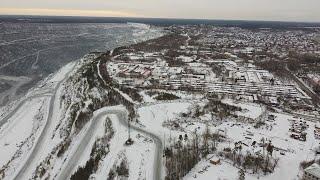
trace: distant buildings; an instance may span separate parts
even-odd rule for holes
[[[161,57],[161,53],[144,53],[140,51],[125,54],[126,59],[130,59],[129,62],[118,57],[112,62],[108,63],[107,67],[110,74],[120,85],[177,90],[198,91],[202,91],[211,94],[219,94],[240,96],[253,102],[263,102],[275,106],[279,106],[278,97],[282,96],[288,98],[299,99],[310,98],[304,94],[294,85],[285,84],[275,79],[273,75],[268,71],[259,69],[249,62],[245,66],[239,65],[237,60],[232,59],[200,59],[196,60],[191,56],[179,56],[177,60],[181,59],[185,62],[180,66],[169,66],[164,57]],[[222,68],[222,74],[220,74],[221,79],[216,78],[216,74],[211,67],[217,65]],[[180,49],[182,52],[196,48],[193,46],[187,46]]]

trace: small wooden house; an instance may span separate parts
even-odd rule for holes
[[[212,158],[211,160],[210,158],[210,163],[214,165],[219,165],[221,163],[220,158]]]

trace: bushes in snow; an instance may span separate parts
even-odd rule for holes
[[[267,146],[262,148],[267,152],[262,154],[258,153],[255,153],[248,151],[244,153],[242,152],[242,148],[243,144],[240,142],[236,142],[234,148],[227,151],[219,152],[219,154],[227,159],[231,160],[233,163],[233,165],[244,170],[251,170],[253,174],[256,174],[262,172],[265,174],[272,173],[277,165],[279,160],[279,158],[275,158],[272,156],[273,148],[272,144],[270,143],[266,145]]]
[[[120,165],[116,168],[116,171],[119,177],[120,176],[128,177],[129,175],[128,163],[127,163],[126,159],[125,159],[121,161]]]
[[[300,164],[300,168],[303,169],[304,169],[310,166],[315,163],[320,164],[320,159],[316,160],[314,160],[314,159],[309,161],[305,160],[307,161],[302,161]]]
[[[110,180],[121,179],[129,177],[129,170],[128,163],[126,158],[122,159],[121,163],[109,171],[108,177],[107,180]]]
[[[121,86],[119,89],[119,90],[128,95],[135,101],[140,102],[144,101],[143,100],[142,96],[140,95],[138,90],[134,88],[127,87]]]
[[[71,141],[68,137],[65,141],[62,142],[64,143],[59,144],[58,149],[57,156],[60,157],[64,154],[65,151],[69,148]]]
[[[110,106],[122,104],[126,106],[130,114],[129,115],[132,119],[135,115],[134,104],[129,101],[123,97],[120,93],[115,90],[108,74],[101,64],[102,63],[108,60],[109,56],[105,54],[97,58],[85,61],[84,63],[72,77],[67,81],[64,96],[64,101],[69,108],[66,126],[61,132],[62,137],[69,137],[73,129],[75,133],[80,131],[83,127],[92,117],[94,111],[106,106]],[[102,73],[103,77],[100,77],[99,72],[103,72]],[[100,70],[97,68],[102,68],[102,71]],[[130,92],[134,92],[131,89]]]
[[[204,133],[200,135],[195,132],[194,136],[191,140],[185,134],[184,140],[182,134],[174,144],[169,146],[165,148],[165,165],[167,170],[167,174],[165,178],[167,180],[171,180],[182,179],[201,159],[206,157],[207,155],[216,151],[216,147],[219,142],[224,141],[224,137],[216,133],[211,133],[208,127]]]
[[[97,139],[94,144],[90,155],[90,159],[86,162],[85,166],[81,167],[71,176],[71,180],[85,180],[89,179],[90,176],[98,170],[99,164],[102,159],[106,156],[109,151],[109,143],[111,138],[113,137],[114,133],[110,119],[106,119],[105,126],[105,130],[106,134],[101,138]]]
[[[225,117],[231,116],[236,111],[241,111],[241,108],[239,107],[227,104],[224,103],[219,100],[211,100],[205,105],[204,109],[208,112],[212,112],[216,114],[222,119]],[[221,114],[222,113],[224,114]]]
[[[187,38],[187,37],[180,35],[176,33],[171,33],[173,34],[168,34],[163,36],[156,39],[149,40],[136,44],[130,46],[130,48],[133,48],[137,53],[137,51],[152,52],[159,52],[161,51],[170,49],[171,50],[177,50],[181,47],[180,46],[184,44]]]
[[[231,117],[236,117],[235,113],[233,112],[237,111],[241,111],[242,109],[239,107],[223,103],[221,100],[212,100],[212,99],[203,106],[196,105],[191,108],[188,113],[182,113],[181,116],[183,118],[198,118],[206,114],[211,114],[212,121],[213,120],[217,118],[222,121],[224,118]]]
[[[93,112],[90,110],[87,109],[85,110],[80,111],[77,118],[75,122],[75,128],[78,129],[82,129],[82,128],[90,119],[93,115]]]
[[[238,173],[239,177],[238,179],[241,180],[245,180],[245,171],[243,169],[239,169]]]
[[[174,100],[179,99],[181,98],[173,94],[169,93],[162,92],[154,98],[157,100]]]

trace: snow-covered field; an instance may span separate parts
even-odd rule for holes
[[[249,118],[255,119],[259,117],[263,112],[264,111],[264,107],[254,103],[239,103],[232,101],[234,100],[228,99],[224,99],[222,102],[227,104],[239,107],[243,109],[241,112],[236,112],[237,115]]]
[[[163,138],[169,138],[167,137],[174,136],[171,138],[177,138],[177,136],[179,132],[174,132],[162,126],[165,121],[169,121],[174,119],[176,116],[177,118],[180,113],[186,112],[191,105],[191,103],[185,102],[172,102],[168,103],[161,103],[153,105],[142,107],[138,109],[138,114],[139,118],[138,119],[145,129],[156,134],[160,137],[162,137],[164,141],[165,139]]]
[[[110,170],[115,168],[123,158],[127,158],[128,162],[129,170],[129,180],[146,179],[153,179],[153,166],[155,149],[155,145],[152,139],[143,134],[138,133],[134,130],[131,130],[130,134],[134,142],[134,144],[130,146],[126,146],[124,143],[128,138],[128,128],[122,125],[119,121],[118,117],[114,115],[109,116],[112,121],[114,130],[115,128],[115,135],[112,139],[110,143],[110,152],[105,158],[102,162],[102,164],[98,171],[94,176],[97,179],[104,179],[102,178],[107,177]]]
[[[39,97],[31,100],[25,103],[9,121],[8,123],[1,127],[0,136],[0,157],[1,161],[0,162],[0,166],[2,166],[10,160],[13,156],[16,151],[20,150],[21,146],[23,146],[26,140],[27,146],[32,146],[34,139],[28,142],[28,138],[32,136],[33,138],[37,137],[35,135],[43,126],[48,111],[49,99],[48,97],[42,97],[44,98]],[[25,155],[23,151],[20,154]],[[30,147],[26,148],[30,150]]]
[[[272,144],[280,150],[274,152],[273,156],[280,158],[279,164],[276,168],[274,173],[265,176],[252,174],[249,169],[246,173],[246,179],[298,179],[302,176],[299,167],[300,162],[306,160],[311,160],[315,157],[314,150],[318,145],[319,141],[314,138],[313,132],[315,124],[312,122],[307,122],[309,126],[307,130],[307,141],[303,142],[290,138],[290,134],[289,129],[293,116],[279,113],[273,113],[276,117],[275,121],[266,122],[266,126],[256,129],[250,124],[241,123],[234,120],[225,121],[216,126],[209,126],[212,132],[222,130],[230,141],[219,144],[219,149],[232,146],[234,142],[241,141],[246,143],[250,147],[245,147],[243,151],[260,151],[250,146],[253,141],[259,142],[262,138],[272,141]],[[50,94],[59,82],[63,81],[68,72],[72,71],[73,63],[63,69],[56,75],[49,78],[31,93],[27,94],[29,98],[40,93],[39,97],[35,97],[25,102],[0,130],[0,154],[1,162],[0,166],[4,166],[16,152],[20,152],[17,157],[10,162],[6,172],[8,179],[17,172],[13,171],[20,167],[19,162],[25,161],[33,144],[37,139],[46,121],[50,104]],[[153,139],[144,134],[131,130],[130,134],[134,142],[132,146],[127,146],[123,143],[128,139],[128,128],[119,122],[119,117],[111,114],[102,116],[97,119],[97,127],[103,127],[106,118],[109,117],[112,121],[112,125],[115,131],[115,135],[110,142],[110,151],[102,160],[97,172],[92,175],[93,178],[100,179],[107,176],[111,169],[114,169],[124,158],[128,163],[129,171],[129,175],[128,179],[152,179],[154,171],[153,167],[156,147]],[[203,132],[206,126],[201,121],[184,127],[186,131],[171,130],[163,126],[163,124],[179,118],[181,114],[189,111],[192,106],[203,103],[198,101],[201,96],[192,96],[187,94],[176,92],[183,99],[171,101],[157,101],[143,92],[141,93],[146,103],[137,109],[139,123],[133,125],[139,127],[160,137],[163,143],[170,143],[172,139],[177,139],[180,134],[186,133],[190,135],[196,128],[199,132]],[[210,157],[216,155],[208,155],[209,159],[204,159],[193,168],[191,172],[184,177],[184,179],[198,179],[202,180],[211,179],[237,179],[238,175],[238,168],[234,166],[229,160],[223,159],[220,165],[213,165],[209,163]],[[32,172],[36,167],[62,139],[62,138],[54,134],[61,121],[60,119],[64,117],[61,110],[60,99],[62,91],[58,87],[53,108],[53,122],[48,128],[48,133],[43,137],[51,143],[39,152],[36,161],[30,164],[28,175],[30,178]],[[77,153],[78,148],[85,137],[93,121],[90,121],[77,135],[73,137],[70,147],[63,157],[55,159],[52,168],[52,177],[59,177],[59,174],[65,167],[72,156]],[[253,103],[239,103],[229,100],[223,100],[224,103],[240,107],[242,108],[238,115],[254,118],[259,117],[265,108]],[[84,166],[90,156],[91,149],[96,139],[103,136],[103,128],[97,128],[93,133],[79,159],[75,163],[72,172],[76,171],[78,167]],[[32,139],[25,139],[32,135]],[[26,140],[25,146],[21,143]],[[207,116],[201,116],[200,120]],[[280,152],[286,152],[282,156]],[[41,89],[44,89],[41,96]],[[106,111],[102,108],[101,112]]]
[[[224,147],[232,147],[234,142],[241,141],[249,145],[249,147],[245,147],[244,151],[258,151],[250,146],[253,141],[259,142],[263,137],[270,140],[275,147],[283,150],[274,151],[273,156],[280,159],[274,173],[264,176],[262,175],[252,174],[249,169],[246,174],[246,179],[253,180],[258,178],[261,179],[297,179],[301,178],[302,172],[299,168],[300,162],[307,160],[311,160],[315,158],[315,154],[314,150],[319,146],[319,140],[316,140],[313,133],[315,124],[312,122],[307,122],[309,126],[307,133],[308,133],[306,142],[300,141],[290,138],[290,133],[288,130],[293,116],[275,113],[276,118],[274,122],[267,122],[267,126],[259,129],[255,129],[251,125],[241,124],[237,125],[237,122],[226,122],[212,129],[214,131],[219,129],[226,130],[226,134],[233,142],[223,143],[220,146],[221,150]],[[228,160],[222,159],[221,165],[213,165],[209,163],[209,160],[204,160],[197,165],[184,179],[197,179],[201,180],[212,179],[238,179],[238,168],[234,167]],[[207,166],[208,166],[207,170],[202,170]],[[284,152],[284,155],[281,155],[280,152]],[[246,138],[250,137],[250,139]]]
[[[294,139],[290,137],[291,133],[289,130],[293,120],[299,121],[304,119],[299,119],[293,115],[278,113],[270,113],[276,117],[274,121],[266,121],[266,125],[256,129],[253,124],[238,122],[235,120],[227,120],[216,126],[209,126],[211,132],[223,132],[228,138],[227,142],[220,143],[218,149],[222,150],[223,148],[232,147],[234,143],[240,141],[249,146],[244,148],[243,152],[249,151],[258,152],[262,152],[262,148],[258,147],[251,147],[252,141],[260,142],[263,137],[267,141],[271,141],[277,150],[273,152],[273,157],[280,159],[274,173],[267,175],[259,174],[253,174],[249,169],[246,173],[246,179],[252,180],[257,179],[299,179],[302,175],[302,171],[300,168],[300,162],[315,159],[315,150],[319,145],[319,140],[315,139],[313,131],[314,131],[315,122],[306,122],[310,126],[307,130],[307,141],[305,142]],[[181,125],[185,131],[171,130],[162,126],[164,122],[177,119],[182,112],[187,112],[195,102],[190,100],[173,102],[156,102],[145,94],[143,94],[145,99],[149,100],[149,105],[138,108],[139,123],[144,128],[160,136],[166,143],[170,143],[170,139],[177,139],[180,134],[188,133],[191,137],[195,129],[200,133],[204,131],[207,126],[200,121],[197,123],[193,121],[191,125]],[[198,179],[202,180],[213,179],[237,179],[239,175],[238,173],[239,169],[231,164],[233,162],[222,158],[221,165],[212,165],[209,161],[211,157],[217,157],[213,154],[208,156],[208,159],[203,160],[194,167],[190,173],[186,175],[184,179]],[[224,103],[236,106],[241,107],[242,111],[236,113],[239,115],[254,119],[260,116],[265,110],[265,108],[253,103],[245,103],[235,102],[229,99],[224,99]],[[199,120],[206,117],[202,116]]]
[[[72,69],[75,63],[70,63],[58,71],[57,73],[50,76],[44,81],[40,82],[38,86],[33,88],[30,92],[26,94],[26,97],[18,101],[13,102],[10,108],[14,110],[12,115],[10,117],[10,111],[5,113],[7,118],[5,123],[0,128],[0,147],[1,156],[0,167],[5,169],[6,178],[9,179],[13,177],[22,166],[24,162],[28,162],[29,157],[36,147],[35,146],[40,140],[44,141],[43,136],[44,133],[49,133],[48,129],[45,129],[49,118],[49,110],[54,108],[58,104],[51,103],[55,100],[59,100],[60,96],[52,96],[59,89],[59,85]],[[33,169],[40,162],[41,156],[37,156],[32,162],[34,164],[28,164],[29,169]],[[50,143],[40,149],[44,151],[50,151],[49,147]],[[52,102],[51,99],[55,97],[56,97]]]
[[[0,179],[69,179],[83,174],[90,179],[107,179],[107,178],[135,180],[164,179],[168,167],[173,164],[174,169],[180,170],[170,174],[181,176],[187,174],[183,179],[187,180],[196,179],[202,180],[213,179],[238,179],[240,166],[244,164],[245,155],[251,154],[255,161],[260,159],[254,156],[270,159],[264,150],[272,144],[271,161],[279,160],[274,170],[266,166],[265,170],[270,170],[270,174],[263,174],[261,169],[257,169],[255,175],[252,166],[247,166],[245,176],[247,180],[262,179],[266,180],[275,179],[300,179],[302,175],[301,162],[316,159],[316,150],[320,150],[319,141],[314,137],[315,123],[274,108],[230,96],[222,96],[201,91],[195,92],[154,89],[142,90],[143,86],[138,86],[131,89],[119,88],[114,81],[109,79],[108,72],[114,68],[103,64],[110,54],[91,53],[77,62],[68,64],[39,83],[27,93],[25,97],[10,104],[6,107],[0,109]],[[152,28],[148,25],[129,23],[127,25],[133,28],[134,39],[129,42],[138,42],[160,36],[164,33]],[[291,138],[292,134],[288,129],[305,123],[309,126],[305,129],[306,141]],[[207,70],[206,64],[193,62],[194,58],[179,56],[192,67],[196,69],[197,74]],[[186,157],[176,153],[197,155],[190,162],[185,161],[188,167],[181,167],[181,161]],[[254,73],[247,73],[245,78],[257,83],[262,78]],[[212,72],[206,77],[209,82],[218,80],[217,74]],[[118,169],[125,163],[124,171],[128,171],[126,175],[120,174]],[[222,161],[215,166],[211,160],[218,158]],[[234,153],[232,159],[222,152],[226,151]],[[189,172],[190,168],[202,157],[201,161]],[[139,60],[139,55],[130,57],[131,60]],[[236,152],[240,163],[236,164]],[[191,39],[188,35],[187,45]],[[241,147],[237,149],[238,141]],[[178,168],[188,168],[182,171]]]

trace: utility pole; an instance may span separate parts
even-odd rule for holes
[[[169,129],[169,142],[170,144],[172,139],[171,132],[171,126]],[[167,122],[170,121],[170,125],[173,125],[171,123],[171,119],[167,118]]]
[[[165,136],[165,132],[164,135],[164,148],[166,148],[165,143],[166,141]]]
[[[132,145],[133,144],[133,140],[131,138],[130,131],[131,129],[130,120],[128,117],[128,138],[126,142],[124,143],[127,145]]]
[[[130,128],[131,128],[130,124],[130,120],[128,118],[128,139],[131,139],[130,132]]]

